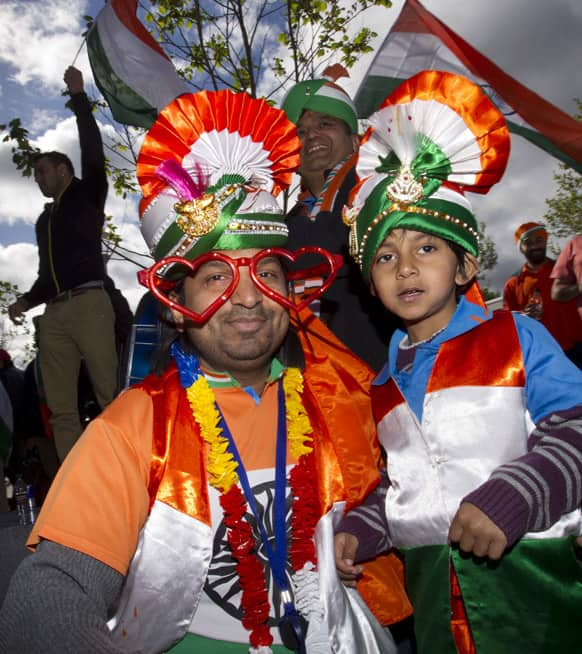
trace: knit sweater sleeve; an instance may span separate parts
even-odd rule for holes
[[[554,413],[537,425],[529,440],[531,450],[525,455],[497,468],[486,482],[462,500],[475,505],[503,530],[510,547],[526,533],[548,529],[565,513],[579,507],[582,501],[582,404],[568,411]]]
[[[461,501],[473,503],[503,530],[511,546],[528,531],[537,532],[550,528],[563,514],[580,507],[582,500],[582,392],[582,373],[566,357],[545,329],[535,321],[523,316],[515,316],[527,374],[525,392],[528,411],[536,426],[529,436],[526,454],[495,469],[488,480]]]
[[[24,559],[13,576],[0,615],[0,654],[14,653],[25,654],[77,654],[82,651],[94,654],[120,654],[127,651],[119,648],[113,643],[106,623],[121,589],[124,578],[119,572],[91,557],[69,548],[49,541],[42,541],[35,554]]]
[[[367,496],[362,504],[350,511],[342,520],[335,531],[349,533],[357,537],[359,542],[356,554],[356,562],[368,560],[390,549],[391,545],[385,507],[386,495],[390,482],[385,469],[381,473],[381,478],[380,482],[371,493]]]

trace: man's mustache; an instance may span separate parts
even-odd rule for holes
[[[254,308],[237,307],[233,308],[229,311],[220,315],[220,322],[225,323],[234,322],[240,320],[247,320],[260,319],[266,321],[270,320],[273,314],[272,311],[262,306],[252,307]],[[189,327],[197,327],[202,328],[206,323],[202,325],[196,325],[194,322],[187,319],[186,321]],[[213,316],[208,320],[212,320]]]
[[[252,307],[254,308],[236,307],[221,316],[221,321],[226,322],[236,321],[241,319],[246,320],[258,318],[260,319],[267,320],[271,317],[272,311],[267,310],[262,306]]]

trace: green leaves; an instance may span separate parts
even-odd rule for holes
[[[323,63],[317,60],[335,60],[349,68],[364,54],[371,51],[371,39],[377,35],[369,26],[359,27],[366,16],[365,12],[374,7],[389,8],[392,4],[385,0],[376,1],[360,0],[350,3],[340,0],[260,0],[254,3],[243,0],[225,0],[218,2],[195,0],[153,0],[149,10],[145,14],[145,20],[154,36],[174,61],[179,72],[196,90],[227,88],[268,98],[279,93],[282,88],[310,76]],[[274,76],[280,83],[265,89],[266,82]]]
[[[6,132],[2,138],[3,143],[11,140],[16,142],[11,149],[12,151],[12,159],[18,170],[22,171],[23,176],[30,177],[33,173],[35,156],[40,152],[39,148],[32,146],[29,140],[29,131],[22,127],[20,118],[14,118],[7,124],[0,124],[0,132]]]
[[[543,217],[552,235],[558,237],[570,237],[582,233],[582,176],[572,169],[561,163],[559,167],[560,172],[554,173],[554,178],[557,188],[554,197],[545,200],[549,211]],[[578,107],[577,119],[582,121],[582,101],[575,99]]]
[[[19,338],[28,338],[31,334],[31,329],[29,323],[25,321],[20,325],[16,325],[11,322],[8,317],[8,307],[18,298],[19,292],[18,286],[8,281],[0,280],[0,318],[0,347],[9,351],[13,350],[14,339]],[[17,363],[22,365],[32,359],[35,353],[36,347],[30,343],[25,346],[24,356]]]

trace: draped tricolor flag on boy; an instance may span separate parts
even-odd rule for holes
[[[178,75],[171,61],[137,17],[137,0],[110,0],[97,16],[87,37],[88,53],[95,82],[108,103],[114,119],[123,124],[147,128],[151,126],[162,109],[178,96],[189,91],[187,85]]]
[[[418,0],[407,0],[384,42],[378,50],[366,75],[355,97],[355,103],[360,117],[365,118],[375,111],[387,95],[404,80],[423,70],[441,70],[465,76],[481,86],[504,114],[510,131],[525,138],[582,174],[582,124],[515,80],[475,49],[423,7]]]

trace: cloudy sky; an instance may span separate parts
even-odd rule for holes
[[[35,144],[42,149],[54,149],[68,152],[78,170],[79,162],[75,123],[71,113],[64,109],[62,76],[66,67],[72,63],[82,42],[80,35],[84,29],[83,14],[96,15],[103,4],[102,0],[1,0],[0,5],[0,124],[19,116]],[[512,76],[566,112],[575,115],[574,97],[582,98],[582,4],[577,0],[510,0],[492,2],[488,0],[423,0],[426,8]],[[500,289],[508,275],[520,265],[521,260],[513,242],[513,230],[524,220],[540,219],[546,210],[545,199],[555,194],[553,174],[558,168],[557,162],[548,155],[518,137],[513,137],[511,159],[504,179],[484,198],[476,197],[473,202],[478,219],[486,221],[488,234],[495,241],[500,263],[488,277],[489,287]],[[11,161],[10,143],[0,142],[0,279],[15,283],[23,291],[28,289],[36,276],[37,266],[34,225],[45,200],[33,181],[20,175]],[[140,235],[135,200],[123,200],[110,191],[106,211],[112,215],[127,248],[145,254],[145,245]],[[109,271],[134,308],[142,294],[135,280],[137,266],[126,262],[111,262]],[[379,34],[380,43],[399,13],[404,0],[395,0],[391,10],[376,10],[372,26]],[[347,90],[354,93],[370,61],[369,57],[362,59],[352,71],[350,81],[341,80]],[[84,47],[75,64],[83,71],[90,95],[96,95]],[[113,137],[113,127],[105,122],[101,125],[105,141]]]

